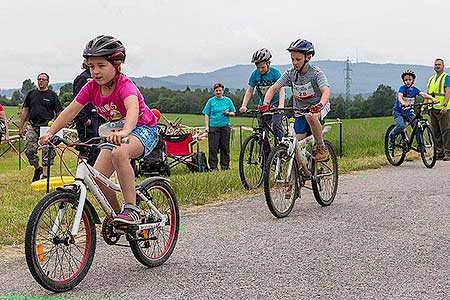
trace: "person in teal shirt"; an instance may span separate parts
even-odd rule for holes
[[[247,106],[255,89],[259,99],[259,107],[263,104],[264,97],[268,89],[279,80],[282,75],[280,71],[276,68],[271,66],[271,61],[272,55],[267,48],[262,48],[253,53],[251,62],[255,64],[256,68],[251,74],[248,83],[247,89],[243,99],[242,105],[239,110],[242,114],[247,111]],[[280,140],[284,136],[282,120],[282,114],[266,115],[260,120],[271,125],[275,136]],[[278,107],[280,96],[284,101],[285,93],[282,87],[279,92],[276,92],[270,103],[270,107]]]
[[[230,162],[230,137],[231,133],[230,122],[230,116],[235,116],[236,109],[231,99],[225,96],[224,95],[224,85],[221,83],[215,83],[213,87],[214,93],[215,96],[209,99],[201,112],[206,116],[204,117],[205,123],[205,129],[208,134],[209,162],[209,166],[212,171],[218,170],[218,153],[220,153],[220,166],[222,170],[228,170]]]

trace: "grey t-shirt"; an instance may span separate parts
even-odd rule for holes
[[[321,88],[325,86],[329,86],[328,81],[323,71],[318,67],[313,65],[309,65],[308,71],[304,75],[300,75],[298,71],[293,68],[286,70],[282,76],[277,82],[277,83],[283,87],[287,86],[291,87],[294,97],[293,104],[294,108],[301,108],[306,106],[313,105],[319,103],[322,95]],[[302,99],[296,99],[296,95]]]

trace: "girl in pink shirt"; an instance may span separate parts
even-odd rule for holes
[[[139,209],[136,205],[136,195],[134,177],[134,173],[129,160],[147,155],[155,147],[158,140],[156,118],[144,102],[143,96],[131,80],[121,73],[121,64],[125,59],[125,48],[121,42],[114,37],[101,35],[88,42],[83,53],[93,79],[86,84],[68,107],[60,114],[46,134],[40,138],[40,144],[46,144],[49,139],[75,117],[87,103],[92,102],[96,109],[97,113],[110,122],[122,120],[124,124],[121,131],[111,133],[107,138],[108,142],[119,146],[112,149],[102,149],[94,167],[108,177],[116,170],[124,198],[124,204],[121,209],[114,192],[99,183],[101,189],[118,215],[113,221],[131,224],[136,224],[140,222]],[[123,137],[129,137],[129,144],[120,144]]]

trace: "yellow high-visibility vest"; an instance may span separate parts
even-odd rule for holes
[[[445,92],[444,85],[446,77],[450,75],[444,72],[437,78],[436,79],[436,74],[429,79],[427,87],[428,87],[428,94],[432,95],[434,92],[434,96],[438,101],[439,99],[439,104],[434,104],[434,109],[438,109],[438,110],[442,109],[445,99]],[[450,100],[447,105],[447,109],[450,109]]]

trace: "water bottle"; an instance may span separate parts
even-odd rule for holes
[[[124,120],[120,120],[118,121],[114,121],[103,124],[99,127],[99,136],[104,138],[109,136],[111,133],[120,131],[123,129],[124,125]]]

